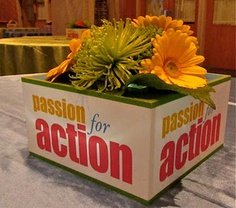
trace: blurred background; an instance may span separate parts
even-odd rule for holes
[[[70,20],[77,20],[88,21],[92,24],[101,25],[101,19],[116,19],[135,18],[141,15],[168,15],[176,19],[182,19],[186,24],[190,25],[200,44],[199,53],[205,56],[204,66],[210,71],[215,72],[224,72],[235,76],[236,64],[235,55],[236,41],[236,17],[235,13],[236,9],[236,0],[144,0],[56,0],[0,0],[1,9],[0,10],[0,29],[11,27],[37,29],[41,31],[41,34],[48,35],[65,35],[67,25]]]

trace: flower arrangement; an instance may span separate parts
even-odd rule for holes
[[[71,51],[66,60],[56,67],[50,70],[47,75],[46,80],[51,81],[58,81],[62,75],[66,76],[74,87],[80,90],[84,90],[88,88],[108,93],[110,92],[122,95],[132,86],[139,89],[150,88],[160,90],[176,91],[183,94],[190,95],[206,103],[215,109],[215,105],[211,98],[210,93],[215,90],[208,85],[205,76],[207,72],[203,67],[199,66],[204,60],[203,56],[197,55],[198,43],[197,38],[191,35],[194,33],[190,30],[190,26],[184,25],[182,20],[174,20],[170,17],[162,16],[147,16],[141,16],[136,19],[131,20],[127,18],[125,23],[123,20],[110,22],[104,19],[102,27],[97,27],[93,24],[90,30],[84,31],[79,39],[72,39],[69,46]]]
[[[85,20],[84,21],[78,20],[74,20],[69,22],[67,27],[70,28],[90,28],[91,24],[90,25],[89,21]]]

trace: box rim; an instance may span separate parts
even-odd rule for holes
[[[147,108],[152,109],[154,108],[175,100],[188,96],[189,95],[185,95],[175,92],[171,92],[167,94],[163,95],[156,99],[145,99],[129,97],[116,95],[97,91],[88,89],[86,90],[79,90],[69,84],[59,83],[53,83],[45,80],[46,73],[42,73],[40,74],[36,74],[23,76],[21,79],[23,83],[25,83],[37,85],[51,88],[70,92],[100,98],[119,102]],[[210,86],[214,86],[223,82],[225,82],[231,79],[231,75],[226,75],[210,73],[206,75],[206,77],[209,81],[208,83]],[[217,78],[209,80],[211,76],[218,76]]]

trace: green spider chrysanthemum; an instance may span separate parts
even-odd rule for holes
[[[115,21],[112,23],[106,20],[103,21],[102,27],[91,26],[91,37],[85,38],[81,48],[74,58],[76,62],[72,69],[75,74],[72,78],[72,84],[77,88],[81,90],[86,89],[92,86],[96,88],[100,91],[110,91],[122,88],[133,73],[142,68],[140,62],[143,56],[150,57],[152,56],[152,47],[150,39],[155,36],[157,28],[152,27],[144,29],[143,27],[135,28],[129,19],[125,21]]]

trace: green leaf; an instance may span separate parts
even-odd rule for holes
[[[193,89],[181,87],[177,85],[171,85],[166,83],[154,74],[138,74],[131,76],[131,78],[127,81],[126,85],[126,89],[130,84],[134,84],[143,86],[150,87],[160,90],[168,90],[175,91],[182,94],[186,95],[190,95],[196,99],[198,99],[203,102],[207,104],[214,109],[216,109],[216,108],[215,104],[211,98],[210,93],[211,92],[215,92],[215,91],[211,86],[207,85],[203,87],[200,87],[196,89]]]

